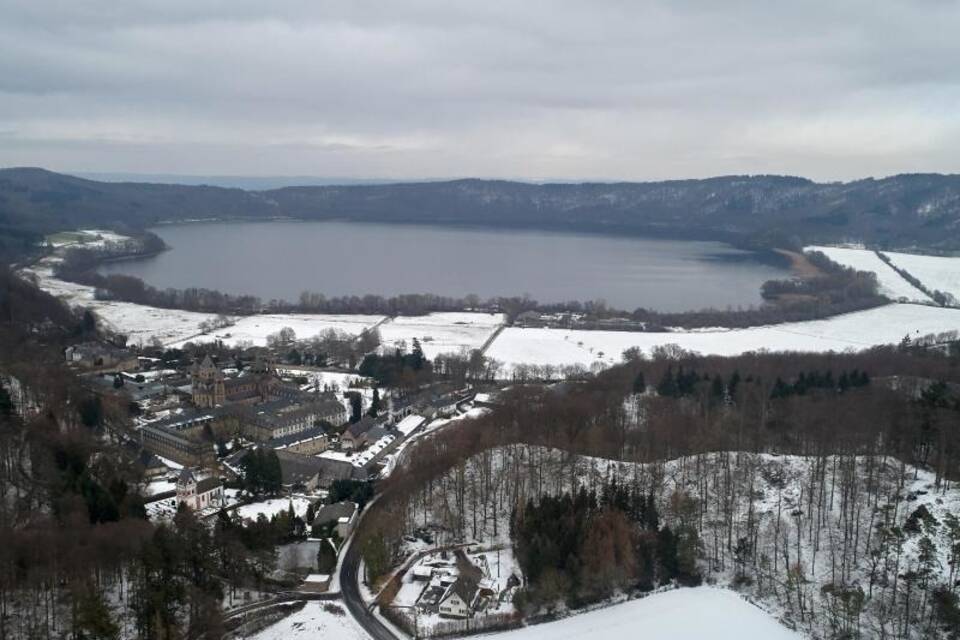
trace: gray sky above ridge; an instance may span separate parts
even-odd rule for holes
[[[378,3],[305,0],[128,1],[0,0],[0,166],[31,165],[66,171],[241,175],[311,175],[405,179],[451,176],[649,180],[740,173],[787,173],[828,180],[918,171],[960,172],[960,3],[944,0],[810,0],[800,3],[730,1],[464,2],[430,0]]]

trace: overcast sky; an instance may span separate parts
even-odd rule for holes
[[[960,172],[960,3],[952,0],[646,1],[425,0],[389,2],[298,0],[0,0],[0,166],[31,165],[65,171],[405,178],[462,176],[570,179],[656,179],[740,173],[786,173],[831,180],[919,171]]]

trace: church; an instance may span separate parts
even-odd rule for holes
[[[211,408],[228,404],[256,404],[283,399],[290,399],[299,394],[299,390],[283,383],[272,366],[258,358],[248,372],[234,377],[227,377],[207,355],[201,363],[195,363],[191,369],[191,391],[193,404],[199,408]]]

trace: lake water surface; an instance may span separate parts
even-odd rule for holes
[[[274,221],[170,225],[154,229],[172,249],[153,258],[104,264],[101,272],[135,275],[157,288],[200,287],[270,299],[296,300],[305,289],[332,297],[341,295],[428,293],[460,297],[473,293],[482,297],[527,295],[541,302],[603,300],[612,307],[630,310],[639,307],[668,311],[747,306],[761,303],[760,286],[765,280],[788,276],[788,270],[760,262],[753,255],[717,242],[603,236],[586,234],[339,222],[289,222]]]

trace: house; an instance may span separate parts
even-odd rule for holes
[[[418,395],[399,397],[400,398],[391,395],[388,400],[387,409],[387,414],[389,422],[395,424],[412,414],[422,412],[424,396]]]
[[[316,482],[317,487],[326,489],[330,488],[335,480],[344,480],[346,479],[364,481],[369,478],[368,471],[364,468],[354,466],[350,461],[332,459],[319,457],[320,462]]]
[[[290,489],[301,486],[311,491],[320,488],[329,488],[335,480],[351,479],[356,480],[367,480],[366,470],[355,468],[349,461],[300,454],[284,449],[277,449],[276,454],[280,462],[283,488]]]
[[[341,438],[341,448],[348,450],[352,450],[360,448],[366,445],[369,441],[367,434],[376,424],[375,419],[370,416],[365,416],[357,422],[349,426],[343,434]]]
[[[358,518],[359,507],[355,502],[344,501],[338,503],[327,505],[322,508],[317,512],[313,522],[313,526],[321,526],[333,524],[333,528],[341,539],[346,539],[352,531]]]
[[[456,415],[458,404],[463,400],[458,394],[452,392],[435,394],[430,396],[426,403],[426,407],[429,414],[434,418],[440,417],[443,418],[448,418]]]
[[[473,404],[476,407],[488,408],[493,409],[501,406],[501,402],[499,400],[499,392],[479,392],[474,395]]]
[[[413,569],[411,573],[413,581],[430,581],[433,576],[434,571],[432,567],[421,564],[417,564]]]
[[[438,384],[415,395],[398,398],[390,397],[388,407],[388,418],[391,423],[397,424],[410,415],[419,414],[430,419],[441,417],[451,417],[456,414],[458,404],[469,397],[463,393],[453,389],[450,384]]]
[[[427,419],[421,415],[411,414],[400,421],[396,426],[396,430],[405,438],[418,430],[426,423]]]
[[[323,464],[319,458],[281,449],[274,450],[280,463],[283,488],[289,490],[302,487],[303,489],[311,491],[317,489],[319,485],[319,474]]]
[[[471,617],[473,613],[472,605],[477,593],[477,586],[473,581],[460,577],[449,587],[439,601],[438,611],[441,616],[461,619]]]
[[[176,499],[178,505],[183,504],[197,512],[212,507],[222,507],[224,503],[224,490],[218,477],[208,477],[200,479],[189,469],[184,469],[176,481]]]
[[[137,457],[136,462],[137,467],[142,470],[143,478],[148,481],[160,478],[167,475],[169,470],[157,457],[145,449],[140,451]]]
[[[137,356],[130,350],[99,342],[87,342],[68,347],[64,352],[66,363],[88,369],[110,368],[128,370],[136,370],[140,366]]]

